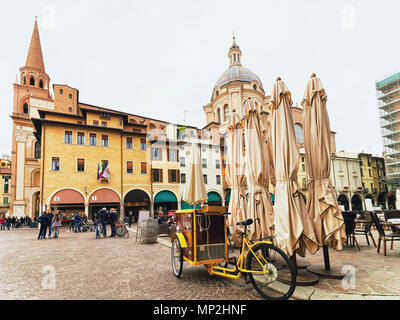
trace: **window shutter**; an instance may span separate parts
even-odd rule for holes
[[[180,170],[177,170],[177,183],[180,183]]]
[[[172,170],[170,169],[168,169],[168,183],[171,183],[172,181]]]
[[[164,182],[163,181],[163,169],[159,169],[160,174],[159,172],[160,178],[160,183]]]
[[[151,181],[154,182],[154,170],[156,169],[152,169],[151,172]]]

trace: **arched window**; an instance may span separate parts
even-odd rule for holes
[[[301,144],[304,143],[304,136],[303,129],[301,125],[302,124],[297,123],[295,124],[294,125],[295,133],[296,137],[296,141]]]
[[[26,77],[24,75],[23,80],[23,84],[26,85]]]
[[[40,80],[39,85],[40,88],[43,88],[44,87],[43,80]]]
[[[217,122],[220,123],[221,123],[221,115],[219,107],[217,110]]]
[[[36,159],[40,159],[41,155],[41,151],[40,142],[36,141],[34,147],[34,156]]]
[[[35,80],[32,76],[30,79],[30,84],[31,86],[35,86]]]
[[[255,90],[257,90],[257,85],[255,83],[253,86],[254,91]]]
[[[229,109],[228,105],[225,105],[224,108],[224,121],[227,121],[229,118]]]
[[[23,113],[25,114],[29,114],[29,108],[27,104],[25,103],[23,107]]]

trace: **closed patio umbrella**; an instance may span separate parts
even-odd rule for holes
[[[230,117],[228,122],[226,138],[227,146],[227,157],[226,180],[227,184],[230,188],[231,192],[228,210],[231,214],[229,223],[231,227],[233,240],[236,245],[240,245],[241,235],[241,228],[235,224],[247,218],[246,211],[247,202],[246,200],[245,183],[246,181],[244,169],[243,144],[242,124],[237,113],[233,112]]]
[[[279,77],[273,88],[271,99],[271,130],[270,135],[271,143],[269,146],[270,150],[271,166],[273,169],[271,180],[276,182],[276,189],[274,210],[275,226],[275,232],[277,244],[289,255],[295,257],[295,252],[304,258],[307,249],[312,255],[318,250],[318,246],[312,222],[306,211],[306,206],[299,186],[297,180],[299,153],[297,148],[292,116],[290,108],[292,104],[291,94],[283,81]]]
[[[250,233],[249,237],[254,240],[263,238],[272,237],[273,233],[273,214],[272,203],[269,191],[269,179],[267,161],[266,129],[263,125],[260,113],[251,99],[245,101],[244,112],[244,129],[245,151],[245,156],[247,183],[249,194],[248,198],[247,215],[255,221],[250,227]]]
[[[326,260],[328,246],[337,250],[342,250],[342,245],[346,240],[345,228],[344,221],[335,194],[330,177],[331,159],[331,133],[328,113],[326,107],[327,96],[320,80],[313,74],[307,85],[302,103],[304,109],[303,116],[304,144],[309,177],[307,209],[309,216],[313,219],[317,240],[319,245],[324,247],[326,269],[330,270],[329,260]]]
[[[192,205],[201,204],[207,201],[207,195],[202,169],[201,158],[199,150],[195,142],[193,140],[191,150],[190,164],[188,174],[188,178],[185,187],[183,196],[182,200]]]

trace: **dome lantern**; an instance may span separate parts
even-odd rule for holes
[[[242,53],[239,47],[236,43],[236,38],[234,34],[233,37],[233,43],[230,49],[228,54],[229,60],[229,65],[230,67],[235,66],[241,66],[241,57]]]

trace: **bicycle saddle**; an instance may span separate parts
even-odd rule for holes
[[[253,219],[247,219],[247,220],[240,222],[237,223],[237,225],[249,226],[250,225],[253,223]]]

